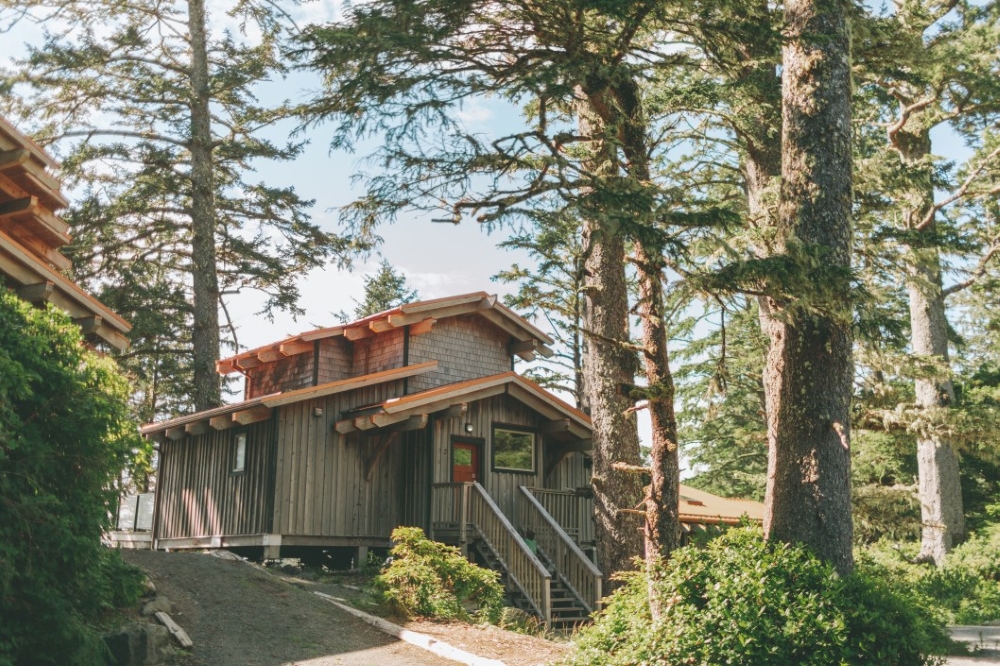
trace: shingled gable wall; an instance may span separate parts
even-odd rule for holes
[[[511,356],[508,349],[509,335],[483,318],[473,315],[463,315],[439,320],[429,332],[419,336],[412,336],[409,345],[409,364],[415,364],[437,359],[439,363],[437,370],[409,379],[409,392],[413,393],[451,383],[511,371]]]
[[[406,329],[394,329],[352,342],[340,336],[319,340],[319,370],[314,373],[315,353],[303,353],[260,365],[247,371],[246,399],[310,386],[374,373],[404,366]],[[462,315],[438,320],[430,331],[409,337],[408,365],[434,360],[440,362],[437,370],[409,379],[408,394],[447,384],[511,371],[511,358],[508,347],[510,336],[495,325],[475,315]]]

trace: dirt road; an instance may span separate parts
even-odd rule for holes
[[[122,551],[125,559],[143,568],[161,593],[174,604],[173,618],[191,635],[195,647],[177,663],[192,666],[280,666],[292,664],[303,666],[454,666],[451,662],[391,638],[306,591],[245,563],[196,553],[172,553],[141,551]]]

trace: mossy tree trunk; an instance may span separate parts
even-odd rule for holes
[[[925,223],[925,219],[934,206],[934,188],[930,171],[931,137],[922,113],[917,113],[909,122],[891,136],[892,143],[900,155],[904,166],[915,177],[916,195],[921,204],[907,210],[905,216],[906,226],[917,240],[908,245],[907,285],[909,304],[912,353],[937,362],[940,373],[914,379],[916,406],[927,414],[946,409],[954,403],[955,395],[949,372],[948,327],[942,280],[941,258],[936,243],[936,227],[932,218]],[[928,427],[917,434],[918,492],[921,508],[921,548],[917,560],[933,562],[940,567],[955,542],[963,537],[965,530],[958,457],[951,443]]]
[[[213,175],[213,141],[210,105],[211,98],[204,0],[188,0],[191,59],[192,96],[190,100],[191,128],[190,144],[192,186],[191,191],[193,319],[192,341],[193,347],[193,398],[195,409],[200,411],[221,405],[220,381],[215,365],[220,353],[219,314],[219,287],[216,262],[216,223]]]
[[[778,218],[778,248],[797,268],[797,283],[788,297],[772,296],[769,305],[774,318],[769,328],[771,343],[766,366],[768,402],[769,463],[765,509],[765,531],[769,539],[803,543],[845,575],[853,569],[850,488],[850,402],[853,379],[850,282],[852,169],[849,3],[839,0],[792,0],[785,5],[786,40],[783,50],[782,108],[782,184]]]

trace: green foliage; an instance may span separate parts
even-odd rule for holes
[[[583,665],[696,664],[700,665],[737,664],[861,666],[918,665],[933,663],[929,655],[947,646],[942,626],[912,603],[913,599],[886,583],[876,572],[863,567],[847,578],[840,578],[828,566],[798,546],[763,541],[759,528],[736,528],[708,543],[703,549],[687,547],[675,552],[657,573],[656,588],[666,604],[661,617],[654,622],[648,609],[647,580],[643,572],[628,573],[625,586],[611,596],[594,625],[580,632],[576,650],[566,663]]]
[[[325,265],[340,249],[339,238],[320,229],[307,215],[312,202],[302,199],[292,187],[252,177],[260,164],[293,160],[300,155],[303,144],[266,138],[269,129],[289,113],[282,103],[262,102],[261,85],[288,72],[280,50],[287,28],[287,14],[273,3],[242,0],[212,3],[207,30],[208,90],[199,90],[194,80],[199,54],[192,46],[187,1],[136,0],[123,5],[113,0],[50,2],[29,0],[18,5],[0,4],[0,24],[28,16],[39,20],[45,42],[32,44],[4,75],[12,93],[0,97],[0,111],[20,121],[43,146],[62,154],[62,173],[74,190],[74,202],[65,215],[75,241],[66,249],[73,262],[73,278],[132,323],[131,349],[119,359],[136,386],[136,415],[144,421],[192,410],[194,302],[199,296],[211,312],[235,294],[251,291],[263,297],[262,315],[281,310],[298,313],[298,278],[310,269]],[[209,261],[191,259],[195,237],[195,193],[200,185],[211,186],[209,230],[214,229],[214,251]],[[211,183],[196,183],[191,169],[194,147],[207,144],[211,152]],[[198,138],[193,110],[202,94],[208,96],[212,115],[210,136]],[[214,274],[220,293],[194,295],[193,274]],[[236,347],[236,325],[231,320],[219,334],[212,320],[210,334]]]
[[[921,607],[926,608],[942,621],[954,624],[982,624],[1000,621],[1000,525],[995,525],[982,531],[957,547],[947,558],[944,566],[939,568],[912,563],[918,549],[915,544],[899,545],[884,541],[866,548],[858,555],[881,569],[883,577],[892,580],[897,587],[905,588]]]
[[[358,320],[383,311],[388,310],[413,301],[419,298],[417,291],[410,289],[403,274],[398,271],[384,258],[380,263],[378,272],[374,275],[367,275],[363,277],[364,289],[364,301],[355,300],[355,309],[352,316],[343,311],[336,316],[344,323]]]
[[[470,614],[466,607],[478,608],[473,614],[476,618],[495,623],[499,620],[503,605],[503,590],[496,572],[481,568],[467,561],[458,549],[427,539],[419,527],[398,527],[390,535],[395,545],[391,552],[392,562],[374,581],[374,588],[381,602],[393,611],[407,617],[421,617],[433,619],[468,619]]]
[[[0,286],[0,508],[0,653],[0,663],[67,664],[98,664],[103,662],[103,644],[90,623],[104,609],[135,601],[140,590],[138,573],[101,545],[101,532],[108,527],[116,502],[115,483],[133,451],[141,447],[136,424],[130,419],[128,405],[129,388],[111,360],[85,350],[77,327],[60,310],[37,310]]]

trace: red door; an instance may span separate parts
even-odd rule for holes
[[[452,442],[452,482],[472,482],[478,480],[479,464],[479,449],[478,445],[464,442]]]

